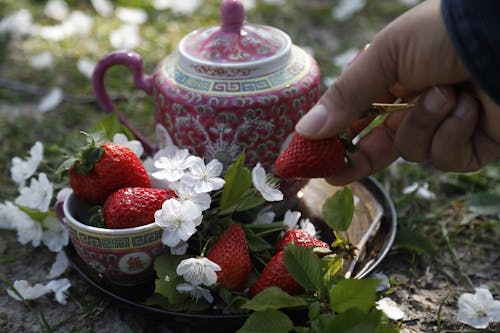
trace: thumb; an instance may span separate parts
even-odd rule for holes
[[[397,63],[389,53],[388,40],[381,38],[372,43],[355,61],[351,63],[341,75],[328,89],[313,108],[303,116],[297,124],[295,130],[310,139],[320,139],[330,137],[349,127],[355,121],[362,117],[363,113],[367,111],[373,102],[379,97],[387,93],[397,80]]]

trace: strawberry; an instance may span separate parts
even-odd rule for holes
[[[176,196],[175,192],[169,189],[132,187],[126,187],[113,192],[106,200],[103,205],[102,212],[104,223],[107,228],[118,229],[135,227],[148,224],[154,222],[154,213],[162,207],[163,202]]]
[[[271,286],[275,286],[280,288],[291,295],[295,295],[303,292],[303,288],[296,282],[286,268],[284,261],[284,251],[278,251],[266,265],[257,281],[250,287],[249,294],[249,298],[253,297],[266,288]]]
[[[320,140],[308,140],[298,133],[296,133],[288,147],[282,152],[275,162],[274,166],[276,174],[282,178],[322,178],[332,176],[347,165],[346,152],[346,146],[350,148],[352,144],[346,140],[342,139],[338,136]]]
[[[221,271],[217,272],[218,280],[219,284],[230,290],[243,290],[251,271],[251,262],[247,240],[243,230],[239,224],[233,224],[223,232],[212,246],[207,254],[207,258],[216,263],[221,267]]]
[[[277,252],[283,251],[285,246],[289,244],[295,244],[301,246],[308,247],[312,246],[315,247],[319,247],[327,249],[330,249],[329,245],[321,240],[317,239],[305,231],[301,229],[292,229],[285,233],[283,237],[277,242],[276,247]]]
[[[122,145],[106,142],[102,144],[96,143],[96,139],[89,136],[87,146],[83,147],[76,157],[68,160],[62,164],[58,171],[63,172],[69,170],[69,179],[70,185],[76,196],[92,204],[102,205],[109,195],[119,189],[125,187],[143,187],[147,188],[151,187],[151,181],[141,161],[132,150]]]

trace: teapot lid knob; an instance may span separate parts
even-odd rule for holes
[[[223,0],[220,7],[220,12],[222,23],[222,30],[225,32],[232,32],[239,33],[244,22],[245,16],[245,12],[243,4],[238,0]]]

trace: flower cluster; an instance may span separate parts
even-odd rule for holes
[[[190,154],[187,150],[170,145],[160,150],[152,158],[147,159],[144,163],[155,187],[167,188],[175,190],[176,198],[167,199],[163,204],[162,208],[155,213],[155,223],[163,229],[162,242],[170,248],[170,253],[174,255],[185,255],[189,249],[188,240],[197,233],[199,227],[205,219],[204,215],[210,215],[207,211],[216,209],[212,204],[212,196],[216,196],[225,185],[225,180],[220,177],[223,171],[223,165],[216,158],[207,163],[201,158]],[[190,294],[195,300],[203,298],[210,303],[214,300],[209,290],[204,288],[214,285],[217,281],[216,271],[221,271],[221,267],[199,253],[198,257],[191,257],[180,262],[176,271],[186,282],[176,286],[177,292]],[[271,202],[283,200],[283,194],[277,187],[276,183],[266,172],[259,162],[252,170],[252,182],[255,189],[265,201]],[[260,214],[254,223],[271,223],[274,219],[275,214],[269,210]],[[287,224],[292,229],[298,222],[300,213],[288,212]],[[305,220],[301,223],[312,223]],[[260,219],[264,215],[268,217],[264,219]]]
[[[27,157],[13,157],[11,161],[11,179],[18,187],[18,196],[12,201],[8,200],[0,204],[0,229],[12,230],[17,233],[18,242],[23,245],[30,245],[34,247],[45,246],[52,252],[57,253],[55,261],[46,277],[51,280],[45,285],[39,283],[32,286],[27,280],[14,281],[13,286],[15,290],[9,290],[9,295],[18,300],[29,300],[37,298],[51,292],[55,293],[55,300],[62,304],[66,304],[65,295],[70,286],[69,280],[65,279],[54,280],[66,271],[70,263],[63,250],[69,241],[69,231],[59,221],[53,208],[54,202],[67,196],[70,192],[70,188],[61,188],[54,199],[54,190],[56,186],[49,178],[45,172],[38,172],[44,160],[44,145],[40,142],[36,142],[31,148]],[[139,141],[133,140],[129,142],[124,134],[116,134],[113,138],[113,142],[122,144],[130,148],[140,157],[143,152],[143,148]]]

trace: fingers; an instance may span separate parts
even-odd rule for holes
[[[296,125],[296,130],[307,138],[316,139],[329,137],[347,128],[365,112],[376,98],[385,94],[396,81],[397,69],[396,63],[389,54],[388,48],[381,43],[374,43],[346,69],[338,80],[331,86],[321,98],[317,105],[310,110]]]
[[[461,93],[457,100],[456,106],[450,116],[446,118],[435,135],[432,144],[432,161],[436,168],[444,171],[463,172],[470,172],[478,170],[487,163],[500,156],[500,144],[490,137],[479,124],[479,117],[482,111],[479,103],[470,93]]]
[[[430,89],[419,97],[414,108],[408,111],[406,116],[401,123],[395,138],[395,145],[400,154],[405,160],[415,162],[425,162],[431,159],[431,148],[434,137],[434,135],[450,112],[455,105],[455,93],[453,88],[444,86],[436,87]]]
[[[402,113],[394,113],[385,119],[384,123],[374,128],[357,143],[358,151],[350,156],[351,164],[336,174],[326,179],[331,185],[342,186],[366,177],[375,172],[382,170],[393,162],[399,157],[399,153],[395,147],[394,142],[395,134],[399,125],[406,114]]]

